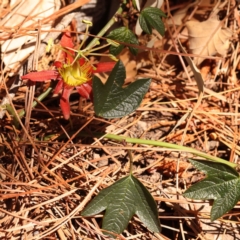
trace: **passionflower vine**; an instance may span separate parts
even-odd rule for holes
[[[71,50],[74,46],[69,32],[66,32],[62,37],[59,45],[67,51],[62,51],[63,58],[63,62],[55,61],[54,66],[58,69],[54,70],[47,70],[36,72],[31,72],[23,76],[22,75],[22,79],[26,79],[30,80],[34,82],[40,82],[48,80],[59,80],[54,91],[54,94],[59,94],[61,91],[60,105],[63,115],[65,119],[69,119],[70,115],[70,107],[69,98],[72,91],[76,89],[81,96],[88,99],[91,98],[92,92],[92,74],[97,73],[111,71],[116,63],[114,62],[109,62],[99,63],[93,66],[88,60],[87,58],[83,57],[79,59],[74,59],[74,54],[73,50]]]

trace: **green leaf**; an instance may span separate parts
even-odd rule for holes
[[[118,41],[135,45],[139,45],[138,40],[132,31],[125,27],[121,27],[116,29],[115,29],[109,33],[109,34],[107,37],[113,40],[117,40]],[[124,47],[125,46],[121,44],[117,47],[115,46],[111,46],[109,50],[111,54],[116,55],[114,56],[118,55],[123,49]],[[130,50],[132,54],[137,55],[138,49],[133,47],[130,47],[129,45],[129,50]]]
[[[207,176],[205,179],[197,183],[192,186],[186,191],[185,190],[184,196],[189,198],[196,199],[206,200],[207,199],[213,199],[214,201],[213,206],[211,210],[211,220],[213,221],[220,217],[227,212],[232,209],[235,205],[240,199],[240,181],[239,174],[232,168],[224,164],[217,163],[208,161],[198,160],[189,160],[195,167],[204,172]]]
[[[166,16],[160,9],[153,7],[148,7],[144,9],[143,9],[141,13],[140,12],[139,22],[141,27],[146,33],[151,34],[152,32],[152,28],[154,28],[163,36],[165,32],[165,28],[163,23],[161,19],[161,17],[166,17]]]
[[[221,174],[227,174],[230,178],[234,178],[239,176],[238,172],[236,170],[229,166],[225,164],[222,164],[211,161],[199,160],[189,160],[193,166],[194,166],[201,171],[208,175]]]
[[[151,231],[156,232],[160,232],[161,228],[160,223],[158,217],[158,212],[156,204],[152,196],[142,183],[136,178],[132,176],[132,179],[134,182],[135,187],[136,191],[136,203],[135,201],[136,207],[136,214],[139,218]]]
[[[151,195],[141,182],[132,175],[130,175],[119,180],[109,187],[102,190],[88,205],[82,212],[82,216],[91,216],[99,213],[106,210],[103,220],[103,224],[102,228],[107,231],[117,234],[121,234],[127,226],[133,215],[136,214],[149,230],[155,232],[160,232],[161,230],[160,223],[158,217],[158,212],[156,203]],[[105,231],[105,234],[115,238],[116,236]]]
[[[133,112],[140,104],[149,87],[151,80],[149,79],[141,79],[136,81],[132,83],[126,87],[122,88],[122,86],[126,77],[125,67],[121,61],[118,61],[112,71],[106,83],[104,85],[98,77],[94,76],[93,81],[93,88],[94,110],[97,115],[109,119],[113,118],[117,118],[125,116]]]

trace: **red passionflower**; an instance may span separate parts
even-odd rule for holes
[[[97,73],[111,71],[115,64],[115,62],[109,62],[99,63],[94,66],[87,60],[85,58],[81,58],[76,61],[73,58],[74,54],[73,50],[68,49],[73,49],[74,45],[71,38],[70,33],[66,32],[63,36],[60,43],[63,48],[66,48],[66,53],[64,50],[63,53],[64,63],[57,61],[53,64],[58,70],[48,70],[36,72],[32,72],[22,76],[22,79],[26,79],[30,80],[34,82],[39,82],[51,79],[54,80],[59,80],[59,81],[54,91],[54,94],[58,94],[62,90],[60,101],[60,105],[65,119],[69,119],[70,115],[70,107],[69,98],[72,91],[76,89],[81,96],[88,99],[91,97],[92,89],[92,77],[93,73]]]

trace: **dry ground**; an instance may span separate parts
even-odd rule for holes
[[[126,66],[127,72],[126,85],[140,77],[151,77],[152,81],[150,88],[138,110],[126,117],[109,121],[94,116],[92,103],[79,98],[78,93],[71,95],[71,122],[63,120],[59,106],[59,97],[50,95],[35,107],[31,108],[33,96],[37,97],[49,87],[48,83],[33,86],[24,81],[17,85],[17,91],[13,91],[15,77],[11,77],[11,73],[16,74],[17,67],[9,71],[6,66],[2,66],[1,79],[1,100],[5,101],[10,92],[14,92],[12,99],[12,105],[18,113],[26,110],[20,122],[8,112],[4,113],[3,101],[1,111],[0,154],[0,239],[108,239],[100,232],[102,215],[86,218],[81,218],[81,210],[98,192],[129,173],[129,161],[126,149],[131,148],[134,160],[134,174],[149,189],[157,203],[162,227],[162,234],[153,234],[144,227],[137,217],[133,218],[121,239],[240,239],[239,230],[240,213],[238,204],[234,209],[214,223],[209,220],[211,202],[186,199],[181,195],[187,188],[205,176],[198,172],[186,161],[193,155],[183,152],[175,151],[143,145],[123,144],[103,138],[98,138],[96,133],[111,133],[138,138],[163,141],[191,147],[237,163],[240,150],[239,143],[239,68],[239,49],[238,36],[240,23],[238,8],[233,1],[222,1],[219,7],[218,1],[201,1],[192,5],[176,1],[165,1],[162,10],[173,16],[165,21],[166,33],[163,39],[156,31],[152,36],[140,35],[139,40],[143,47],[150,43],[157,51],[142,51],[136,58],[126,50],[119,56]],[[233,33],[231,37],[227,36],[223,43],[215,43],[218,52],[225,48],[225,43],[229,40],[230,46],[223,59],[221,54],[217,54],[218,58],[197,62],[205,82],[205,91],[200,103],[197,107],[198,89],[195,81],[183,58],[177,55],[178,47],[172,42],[177,36],[186,48],[191,52],[191,37],[184,26],[187,20],[206,21],[211,13],[217,13],[221,21],[219,29],[228,27]],[[34,53],[45,55],[39,59],[38,69],[49,68],[48,63],[56,57],[54,50],[47,56],[44,49],[43,53]],[[18,35],[30,33],[20,26],[14,33],[8,28],[0,27],[5,34],[1,40],[14,38]],[[200,32],[192,38],[199,43],[204,42],[207,49],[210,41],[203,40]],[[2,9],[10,11],[2,0]],[[210,33],[213,39],[217,31]],[[67,5],[62,12],[66,15]],[[213,55],[211,46],[209,54]],[[35,35],[42,33],[36,30]],[[204,33],[211,31],[203,29]],[[203,55],[209,55],[205,51]]]

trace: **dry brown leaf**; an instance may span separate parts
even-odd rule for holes
[[[11,1],[10,7],[12,9],[1,21],[1,28],[0,35],[1,39],[6,39],[9,33],[5,29],[16,29],[21,26],[21,29],[26,28],[37,22],[41,23],[40,21],[45,18],[56,12],[60,8],[61,4],[59,0],[42,0],[34,1],[27,0],[23,1]],[[11,70],[17,67],[19,63],[35,50],[36,36],[31,36],[30,31],[28,33],[19,37],[12,38],[8,37],[8,39],[1,42],[2,47],[2,51],[4,54],[4,62]],[[46,24],[41,24],[41,29],[46,31],[51,29],[53,22],[54,21],[50,21]],[[41,37],[42,41],[46,36],[47,32],[42,32]]]
[[[186,25],[189,35],[189,46],[191,53],[195,54],[212,56],[218,54],[224,57],[229,49],[229,40],[232,35],[232,31],[228,28],[224,28],[219,27],[220,23],[216,16],[205,21],[201,22],[191,21],[187,22]],[[199,64],[205,59],[201,58],[196,58],[195,60],[196,64]]]
[[[186,20],[191,18],[193,17],[189,16],[190,10],[190,8],[196,8],[196,7],[201,9],[201,7],[204,8],[208,7],[209,8],[214,8],[216,5],[218,1],[216,0],[203,0],[199,1],[194,1],[191,3],[187,2],[189,3],[183,1],[179,3],[179,6],[175,12],[173,14],[171,19],[170,17],[167,21],[168,24],[170,25],[175,24],[173,25],[179,26],[183,24]],[[198,16],[198,21],[200,17],[201,19],[205,19],[205,14],[201,14],[201,16],[202,17]]]
[[[181,8],[174,13],[172,17],[167,20],[167,23],[170,25],[175,24],[173,25],[179,26],[183,24],[183,19],[186,18],[188,10],[195,5],[197,4],[195,2],[191,4],[187,4],[184,8]]]

